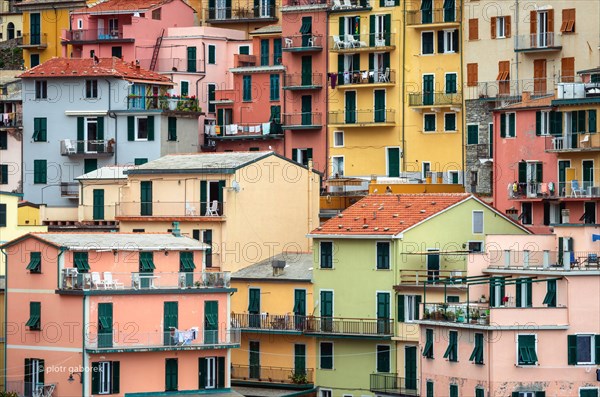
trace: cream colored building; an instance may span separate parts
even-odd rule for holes
[[[14,7],[15,0],[0,0],[0,41],[5,41],[21,37],[22,33],[22,17],[21,12]]]
[[[182,233],[212,245],[212,249],[205,254],[206,267],[220,268],[226,271],[235,271],[252,263],[256,263],[284,251],[307,252],[311,246],[306,234],[318,225],[320,174],[271,152],[235,152],[231,153],[207,153],[180,155],[169,155],[127,171],[127,186],[122,186],[115,217],[120,223],[120,232],[165,232],[174,228],[173,224],[177,222]]]

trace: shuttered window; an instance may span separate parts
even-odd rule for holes
[[[34,184],[46,184],[47,182],[47,160],[34,160]]]
[[[422,356],[426,358],[433,359],[433,346],[434,342],[433,335],[434,337],[433,329],[426,329],[426,342],[425,346],[423,350]]]
[[[459,397],[458,389],[458,385],[452,384],[450,386],[450,397]]]
[[[25,268],[28,270],[32,273],[40,273],[41,271],[41,252],[31,252],[30,255],[30,261],[27,267]]]
[[[389,345],[377,345],[377,356],[376,371],[379,373],[390,373],[391,349]]]
[[[332,260],[333,242],[320,242],[320,267],[324,269],[331,269],[333,266]]]
[[[500,61],[498,65],[499,65],[499,73],[496,80],[499,81],[506,81],[510,80],[510,61]]]
[[[252,99],[252,77],[247,75],[243,77],[243,101],[251,101]]]
[[[0,164],[0,185],[4,184],[8,184],[9,180],[8,179],[8,165],[6,164]]]
[[[427,381],[426,386],[426,397],[434,397],[434,382],[432,381]]]
[[[216,46],[214,45],[208,45],[208,64],[216,64]]]
[[[469,40],[478,40],[479,38],[479,31],[478,18],[471,18],[473,19],[469,19]]]
[[[570,9],[563,9],[562,12],[562,22],[560,31],[563,33],[574,33],[575,31],[575,24],[576,10],[577,9],[574,8]]]
[[[467,65],[467,86],[471,87],[476,86],[477,86],[478,78],[478,64],[476,63],[470,63],[468,64]]]
[[[456,331],[449,331],[449,342],[446,350],[443,357],[448,359],[449,361],[454,362],[458,361],[458,332]]]
[[[424,131],[427,132],[435,132],[436,130],[436,115],[434,114],[425,114],[423,115],[424,119]]]
[[[547,283],[547,291],[543,301],[543,304],[545,304],[549,307],[556,307],[556,297],[557,287],[556,280],[548,280]]]
[[[575,64],[574,66],[575,58],[573,57],[567,57],[561,59],[561,82],[574,82],[575,76]]]
[[[30,302],[30,313],[29,318],[25,325],[31,330],[41,330],[41,302]]]
[[[320,369],[333,369],[333,343],[329,342],[320,342]]]
[[[273,101],[278,101],[280,98],[280,76],[277,74],[271,74],[270,77],[270,100]]]
[[[457,74],[455,73],[449,73],[445,75],[445,93],[448,94],[457,93]]]
[[[193,260],[193,252],[180,252],[180,269],[183,271],[193,271],[196,267]]]
[[[34,118],[34,124],[33,141],[36,142],[46,142],[47,140],[47,118]]]
[[[475,145],[479,143],[479,125],[468,125],[467,128],[467,144],[470,145]]]
[[[390,242],[376,242],[376,253],[377,269],[382,270],[386,269],[390,269]]]
[[[139,266],[140,272],[150,272],[157,268],[156,267],[153,261],[153,252],[140,252],[139,257]]]
[[[474,348],[468,361],[472,361],[476,364],[483,364],[483,354],[484,350],[483,347],[484,335],[481,333],[475,333],[475,337]]]
[[[600,363],[600,359],[599,355],[600,351],[600,335],[587,334],[589,335],[578,334],[578,335],[567,335],[568,349],[568,365],[587,365]]]
[[[535,365],[538,360],[536,349],[536,335],[518,335],[518,365]]]
[[[88,252],[75,252],[73,253],[73,257],[74,267],[76,267],[77,268],[79,272],[83,273],[87,272],[91,269],[90,268],[88,260]]]
[[[175,117],[168,117],[168,141],[177,141],[177,118]]]

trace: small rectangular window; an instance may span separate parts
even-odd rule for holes
[[[468,244],[468,248],[469,252],[474,253],[483,252],[483,242],[479,241],[470,241]]]
[[[334,147],[343,147],[344,145],[344,132],[342,131],[334,131]]]
[[[208,64],[216,64],[216,46],[214,45],[208,45]]]
[[[74,252],[73,255],[73,264],[78,270],[78,272],[83,273],[87,273],[90,269],[88,258],[88,252]]]
[[[8,164],[0,164],[0,185],[8,184],[9,183],[8,172]]]
[[[444,130],[447,132],[452,132],[456,131],[456,113],[445,113],[444,116]]]
[[[98,98],[98,80],[86,80],[85,83],[85,98],[88,99],[93,99]]]
[[[28,266],[25,268],[28,270],[32,273],[41,273],[41,252],[31,252],[30,255],[30,260]]]
[[[333,343],[329,342],[320,342],[320,369],[333,369]]]
[[[248,75],[244,76],[243,77],[243,101],[247,102],[252,100],[252,77]]]
[[[146,158],[135,158],[134,161],[134,165],[142,165],[148,162],[148,159]]]
[[[320,242],[320,267],[324,269],[329,269],[333,268],[333,242]]]
[[[434,32],[422,32],[421,41],[422,41],[421,50],[421,54],[425,55],[434,53]]]
[[[35,99],[47,99],[47,81],[43,81],[37,80],[35,82]]]
[[[155,20],[161,20],[161,8],[157,8],[157,9],[152,10],[152,19]]]
[[[33,119],[34,123],[33,134],[33,141],[36,142],[46,142],[47,140],[47,118],[37,118],[37,117]]]
[[[167,132],[168,130],[167,139],[169,141],[177,141],[177,118],[175,117],[168,117],[168,127]]]
[[[377,356],[376,371],[379,373],[390,373],[391,349],[389,345],[377,345]]]
[[[448,94],[452,94],[457,93],[457,74],[455,73],[447,73],[445,76],[445,93]]]
[[[467,126],[467,144],[470,145],[475,145],[479,144],[479,125],[477,124],[472,124]]]
[[[484,335],[481,333],[475,333],[475,339],[474,348],[468,361],[472,361],[476,364],[483,364],[484,342]]]
[[[390,242],[376,242],[376,263],[377,269],[382,270],[390,270]]]
[[[517,362],[518,365],[535,365],[538,360],[536,348],[536,335],[518,335],[517,346],[518,359]]]
[[[458,361],[458,332],[456,331],[449,331],[449,342],[446,350],[443,357],[448,359],[449,361],[454,362]]]
[[[271,74],[270,77],[270,100],[273,101],[278,101],[280,98],[280,76],[277,74]]]
[[[25,325],[31,330],[41,330],[41,302],[30,302],[30,313],[29,318]]]
[[[7,150],[8,148],[8,135],[7,131],[0,131],[0,150]]]
[[[34,184],[46,184],[47,182],[47,160],[34,160]]]
[[[426,343],[422,353],[422,356],[426,358],[433,359],[433,355],[434,349],[433,351],[434,341],[434,333],[433,329],[426,329]]]
[[[482,211],[473,211],[472,214],[472,233],[475,234],[482,234],[484,231],[484,212]]]
[[[556,293],[557,287],[556,280],[548,280],[547,283],[547,292],[542,303],[545,304],[549,307],[556,307]]]
[[[424,121],[424,132],[435,132],[436,130],[436,115],[432,113],[433,114],[425,114],[423,115]]]

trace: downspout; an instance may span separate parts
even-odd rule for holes
[[[461,96],[462,115],[461,120],[461,156],[463,180],[463,187],[467,186],[466,158],[465,147],[465,130],[466,108],[464,90]],[[466,42],[463,40],[464,34],[463,29],[464,11],[464,7],[462,2],[460,2],[461,13],[459,35],[462,48],[460,51],[460,76],[461,86],[465,87],[464,86],[464,53],[465,47],[463,43]]]
[[[405,134],[405,93],[405,75],[406,67],[405,68],[406,61],[406,2],[403,2],[403,18],[402,44],[403,48],[402,51],[402,64],[398,66],[402,67],[402,92],[401,99],[402,113],[401,130],[402,152],[402,168],[403,172],[406,172],[406,157]]]
[[[324,180],[322,178],[320,181],[320,191],[324,186],[324,182],[328,179],[329,175],[329,154],[330,156],[329,136],[327,124],[327,120],[329,112],[329,88],[326,83],[326,86],[324,91],[325,107],[325,111],[323,115],[325,122],[322,121],[322,125],[324,125],[325,133],[325,164],[321,166],[324,167],[323,172]],[[330,19],[326,11],[324,11],[325,19],[325,33],[324,39],[327,40],[323,47],[328,46],[329,28]],[[325,69],[329,74],[329,65],[330,67],[329,57],[330,55],[328,50],[325,55],[325,61],[326,65]],[[327,76],[325,76],[325,81],[327,84]]]
[[[519,35],[519,0],[515,0],[515,21],[517,21],[518,22],[513,25],[516,25],[515,39],[514,46],[516,47]],[[519,85],[519,52],[515,52],[515,76],[516,74],[517,88]]]
[[[112,89],[110,80],[106,79],[105,80],[108,84],[109,88],[108,93],[108,110],[107,114],[109,118],[114,118],[115,122],[115,127],[114,132],[115,138],[115,145],[116,147],[117,139],[117,118],[114,112],[111,111],[111,103]],[[118,150],[114,149],[114,164],[117,165],[118,163]]]
[[[89,367],[87,365],[88,360],[88,356],[85,350],[86,337],[85,333],[86,315],[87,296],[84,293],[82,303],[82,325],[83,323],[82,330],[82,359],[83,361],[82,366],[83,370],[80,375],[81,387],[82,387],[81,394],[83,396],[87,396],[86,391],[86,378],[88,371],[84,370]]]
[[[8,299],[7,287],[8,273],[8,255],[4,249],[0,249],[4,257],[5,269],[5,278],[4,301],[4,319],[3,317],[4,324],[7,324],[8,310],[7,311],[8,305],[7,303]],[[6,391],[7,368],[6,364],[7,362],[6,333],[6,328],[4,325],[4,345],[3,354],[4,366],[2,375],[4,380],[5,380],[4,384],[3,391]]]
[[[196,81],[196,97],[199,103],[200,103],[199,83],[206,77],[206,50],[205,46],[206,46],[205,42],[202,42],[203,54],[202,59],[203,57],[203,73]],[[198,140],[202,134],[202,142],[204,142],[204,126],[198,125],[197,136]],[[204,112],[205,117],[208,112],[209,100],[207,97],[207,104],[206,102],[207,107]]]

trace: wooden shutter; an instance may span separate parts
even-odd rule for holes
[[[494,39],[496,38],[497,24],[497,17],[492,17],[490,27],[491,25],[491,38]]]
[[[84,132],[85,124],[84,126],[85,121],[84,117],[78,117],[77,120],[77,152],[81,154],[84,150],[84,141],[85,139]]]
[[[596,109],[591,109],[587,111],[588,113],[588,128],[587,132],[592,133],[598,132],[597,131],[597,113]]]
[[[344,38],[345,30],[344,32],[345,26],[344,27],[345,22],[345,18],[344,17],[340,17],[339,20],[339,38],[341,41],[345,41],[345,36]]]
[[[205,358],[199,358],[199,388],[203,390],[206,386],[207,370],[207,359]]]
[[[414,317],[415,321],[416,320],[420,319],[420,311],[421,297],[420,295],[416,295],[415,298]]]
[[[536,136],[540,136],[541,134],[541,122],[542,112],[540,111],[536,111]]]
[[[522,161],[518,163],[518,182],[521,183],[526,183],[527,181],[527,163],[523,161]]]
[[[562,21],[561,25],[560,32],[564,33],[566,31],[568,23],[570,13],[570,9],[563,9],[562,12]]]
[[[549,33],[553,33],[554,31],[554,9],[550,9],[547,11],[548,19],[548,31]]]
[[[511,36],[511,16],[506,16],[504,17],[505,31],[505,38],[510,38]]]
[[[577,363],[577,336],[575,335],[569,335],[567,336],[568,340],[568,365],[576,365]]]
[[[479,39],[478,34],[478,18],[471,18],[473,19],[469,19],[469,40],[477,40]]]
[[[537,11],[530,11],[530,34],[537,34]]]
[[[93,362],[92,365],[92,373],[91,377],[92,377],[91,381],[92,387],[92,394],[99,394],[100,388],[100,363],[98,362]]]
[[[600,365],[600,335],[595,335],[595,363],[598,365]]]
[[[128,132],[128,141],[134,141],[135,139],[135,117],[133,116],[128,116],[127,118]]]
[[[374,47],[375,45],[375,24],[376,26],[375,20],[376,16],[374,15],[370,15],[369,22],[369,43],[370,47]],[[385,0],[380,0],[381,3],[380,6],[384,6],[384,4]]]
[[[561,82],[574,82],[575,70],[575,64],[574,66],[575,58],[573,57],[567,57],[561,59]]]
[[[437,32],[437,41],[438,53],[443,53],[444,51],[444,37],[445,31],[441,30]]]
[[[476,63],[469,63],[471,64],[467,64],[467,86],[471,87],[473,86],[477,86],[478,78],[478,64]]]
[[[200,215],[202,216],[206,213],[207,203],[207,181],[200,181]]]
[[[100,141],[103,141],[104,139],[104,117],[97,117],[97,135],[96,139]],[[100,145],[101,148],[103,148],[103,145]]]

